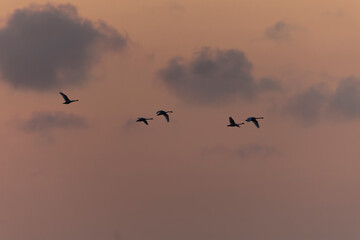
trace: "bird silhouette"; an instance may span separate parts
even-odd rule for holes
[[[59,92],[61,94],[65,101],[63,104],[69,104],[73,102],[80,101],[78,100],[71,100],[66,96],[68,95],[63,94],[65,93]]]
[[[262,117],[250,117],[245,120],[248,122],[253,122],[258,129],[260,127],[258,122],[257,119],[265,119]]]
[[[169,121],[169,117],[168,113],[173,113],[173,111],[166,111],[160,110],[156,112],[157,116],[163,115],[166,119],[168,123]]]
[[[230,124],[226,126],[231,127],[239,127],[240,129],[240,125],[243,125],[245,123],[237,123],[239,124],[235,123],[235,122],[232,117],[229,117],[229,120]]]
[[[143,117],[139,118],[135,121],[138,122],[143,122],[147,125],[148,125],[148,121],[146,120],[153,120],[153,118],[141,118]]]

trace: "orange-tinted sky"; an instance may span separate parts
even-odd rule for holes
[[[199,0],[183,1],[154,0],[150,1],[89,1],[69,1],[77,8],[79,16],[95,22],[100,19],[117,30],[121,36],[128,36],[126,47],[119,52],[110,48],[89,64],[83,84],[46,89],[13,87],[2,72],[0,94],[1,123],[0,138],[1,149],[0,166],[0,238],[6,240],[64,239],[111,240],[174,239],[219,240],[245,239],[252,240],[358,240],[360,236],[359,150],[360,90],[360,49],[358,45],[360,38],[360,1],[291,1],[279,0],[203,1]],[[204,84],[204,89],[172,82],[173,78],[163,79],[158,70],[169,69],[169,59],[182,56],[182,66],[190,73],[199,61],[197,53],[204,51],[204,47],[223,53],[231,49],[243,52],[247,62],[252,63],[252,70],[238,71],[249,73],[257,89],[249,101],[241,90],[228,97],[226,92],[214,102],[201,95],[210,85]],[[17,0],[9,1],[0,0],[0,25],[4,30],[15,9],[27,8],[32,1]],[[239,122],[250,116],[263,116],[258,130],[250,123],[240,129],[227,128],[229,115]],[[260,81],[265,77],[280,85],[280,89],[268,91],[261,88]],[[154,115],[158,109],[173,110],[170,123]],[[81,101],[68,105],[63,105],[59,90]],[[213,61],[215,73],[224,74],[220,60],[213,55],[205,59]],[[134,122],[139,116],[154,117],[148,126]],[[42,118],[42,114],[58,113],[66,117]],[[198,81],[197,74],[190,74],[184,81]],[[208,78],[214,80],[221,84],[223,79],[216,78],[210,73]],[[0,57],[0,69],[4,67],[7,60]],[[67,2],[54,1],[55,6]],[[0,50],[3,43],[0,29]],[[70,126],[63,122],[70,119]]]

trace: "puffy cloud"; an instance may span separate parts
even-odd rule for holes
[[[328,86],[326,84],[314,85],[292,97],[288,100],[284,109],[286,113],[290,114],[304,123],[314,122],[322,118],[336,119],[360,117],[360,78],[352,76],[339,81],[334,91],[330,91]]]
[[[117,32],[117,30],[107,25],[105,22],[99,21],[95,23],[78,15],[76,7],[70,4],[61,5],[55,6],[51,4],[41,5],[34,4],[29,7],[16,10],[7,21],[5,25],[0,31],[0,69],[3,79],[11,85],[15,87],[26,89],[46,90],[71,85],[81,84],[87,79],[91,66],[98,58],[103,51],[108,50],[122,50],[127,46],[128,42],[127,38]]]
[[[20,125],[21,129],[30,132],[47,132],[54,129],[62,129],[77,128],[81,128],[87,126],[87,124],[84,118],[80,116],[75,115],[62,112],[36,112],[27,120],[23,121]]]
[[[278,89],[280,84],[268,78],[261,80],[260,84],[255,81],[252,75],[252,63],[247,59],[245,54],[241,51],[236,49],[220,50],[222,49],[212,49],[208,47],[204,47],[199,51],[195,52],[193,59],[187,61],[180,57],[176,57],[169,60],[168,65],[164,68],[159,70],[159,76],[168,88],[185,101],[192,101],[208,104],[224,102],[231,97],[237,96],[246,99],[253,99],[261,91]]]
[[[332,97],[332,98],[329,104],[329,111],[342,116],[343,117],[360,117],[360,78],[354,77],[350,77],[340,81],[336,90]]]
[[[326,88],[324,84],[321,84],[312,86],[292,97],[288,100],[284,111],[291,115],[292,115],[305,124],[312,123],[320,118],[324,112],[329,100],[329,96],[327,92]]]

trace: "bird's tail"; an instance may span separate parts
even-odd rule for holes
[[[167,113],[173,113],[173,111],[167,111]]]
[[[145,120],[153,120],[153,118],[148,118]]]

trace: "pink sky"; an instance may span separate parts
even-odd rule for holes
[[[93,21],[102,20],[130,39],[124,51],[107,51],[88,69],[89,75],[80,86],[67,86],[45,90],[15,88],[2,77],[0,92],[1,96],[0,165],[0,238],[6,240],[70,239],[105,240],[164,240],[168,239],[225,240],[241,239],[254,240],[358,240],[360,236],[359,149],[358,144],[360,112],[356,107],[360,105],[360,99],[348,112],[331,104],[338,102],[348,104],[344,79],[353,76],[350,86],[358,94],[360,51],[358,46],[360,38],[360,2],[353,0],[332,1],[236,0],[217,1],[213,0],[91,1],[78,0],[68,2],[77,7],[79,16]],[[264,77],[281,82],[282,91],[260,92],[251,101],[236,97],[215,103],[191,101],[164,83],[157,71],[168,67],[168,60],[178,56],[183,57],[185,64],[190,64],[202,47],[221,50],[236,49],[245,53],[246,59],[254,65],[251,74],[256,84]],[[83,118],[87,122],[81,127],[55,127],[42,131],[27,131],[23,125],[38,112],[59,112]],[[16,9],[28,7],[32,1],[17,0],[9,1],[0,0],[0,26],[5,27],[8,19]],[[318,118],[302,114],[303,107],[310,110],[313,102],[306,94],[309,87],[324,97]],[[240,129],[227,128],[229,115],[237,121],[244,121],[247,116],[264,116],[259,130],[249,123]],[[173,110],[170,123],[154,115],[158,109]],[[63,105],[59,90],[81,101],[68,105]],[[267,29],[272,29],[279,22],[285,23],[286,27],[273,34],[279,38],[266,36]],[[136,117],[154,117],[149,126],[136,123]],[[301,99],[310,101],[310,105],[297,105]],[[53,0],[53,4],[67,3]]]

